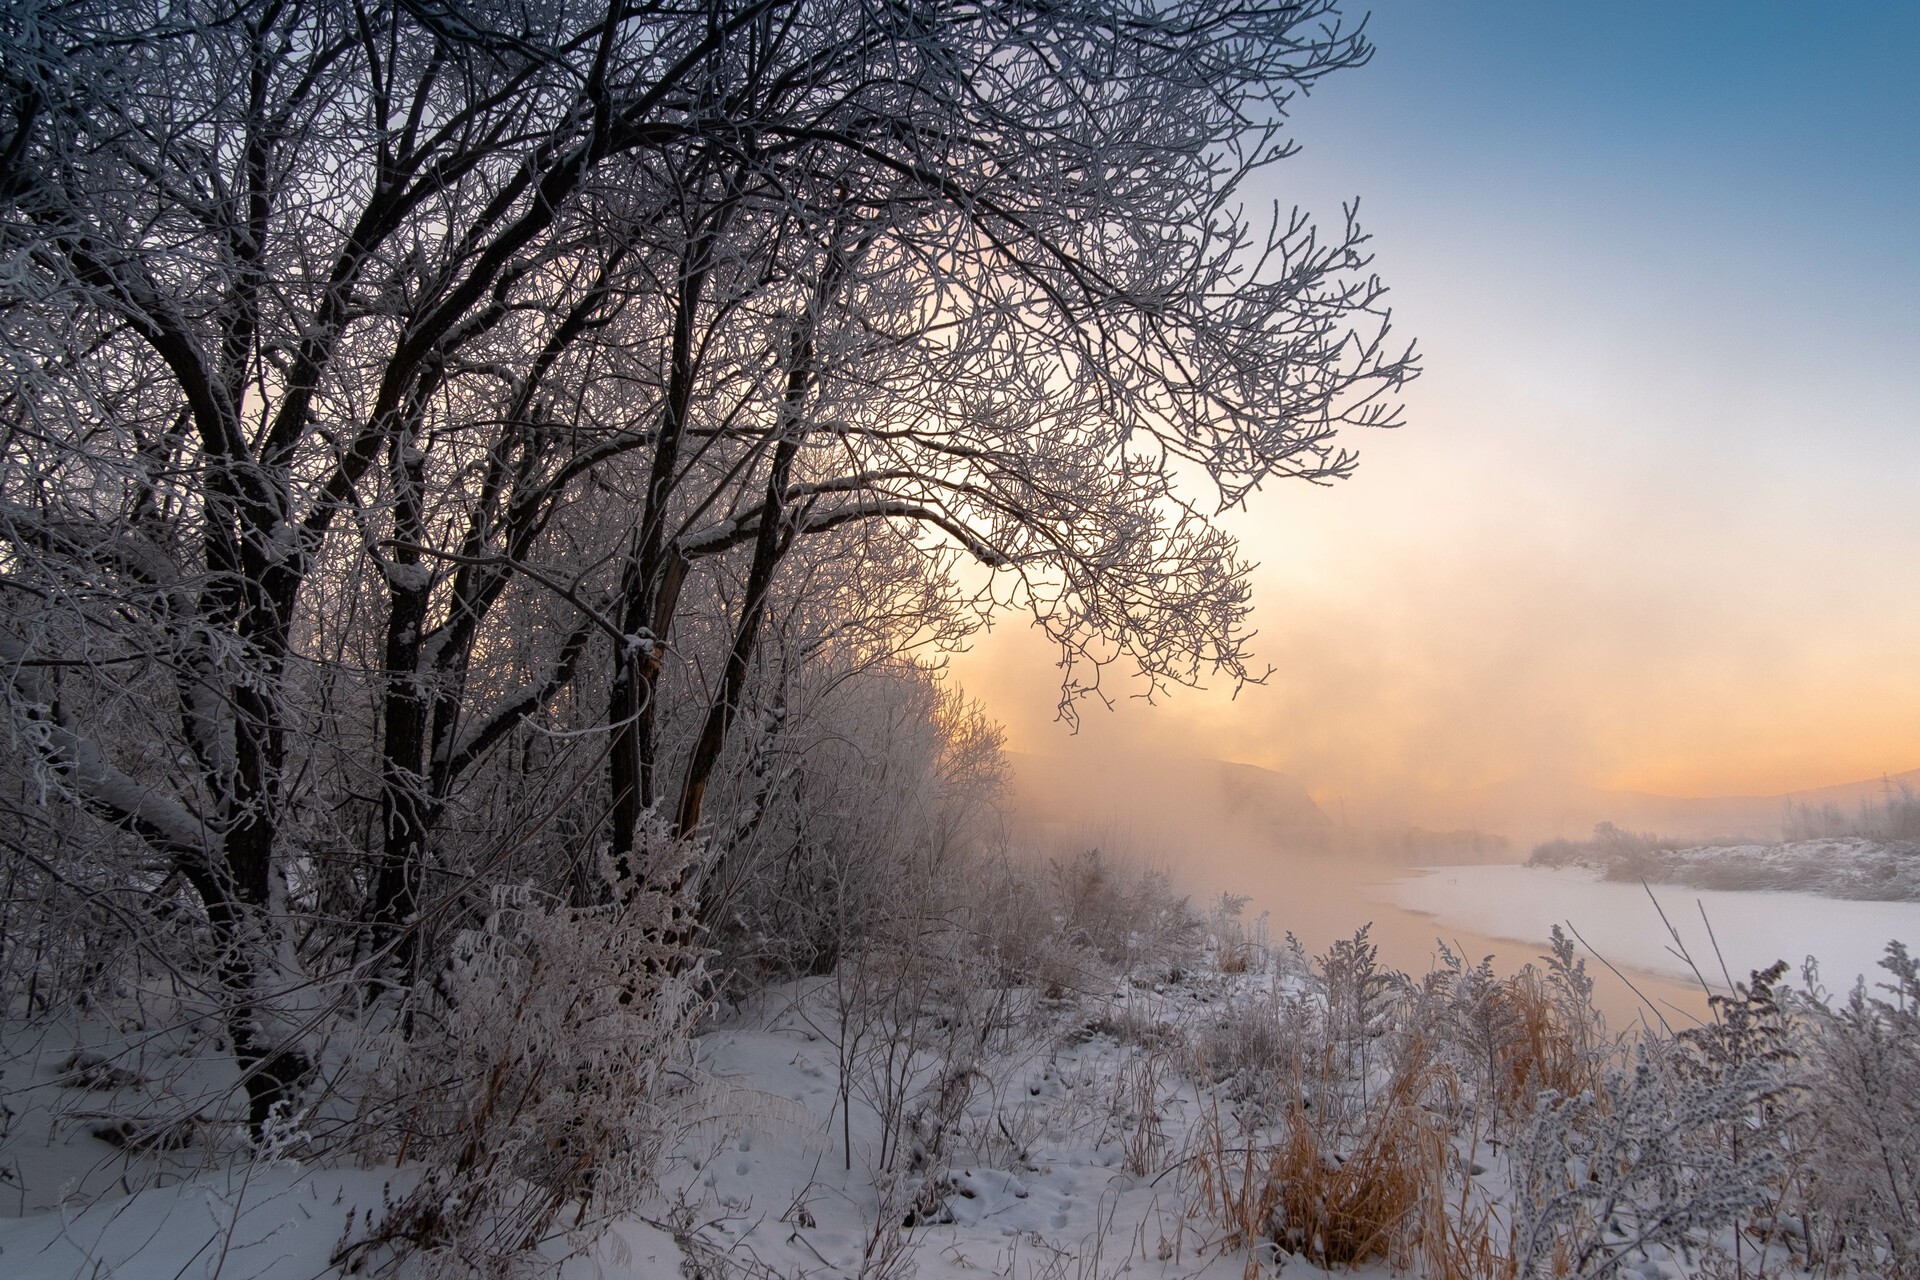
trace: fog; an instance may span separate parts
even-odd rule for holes
[[[1204,905],[1227,893],[1247,897],[1246,919],[1265,914],[1275,942],[1290,931],[1314,954],[1366,925],[1386,964],[1419,975],[1438,964],[1440,939],[1471,962],[1491,954],[1505,973],[1540,956],[1545,940],[1534,926],[1516,921],[1515,938],[1456,928],[1389,901],[1380,886],[1411,873],[1414,863],[1473,860],[1468,833],[1375,829],[1355,825],[1355,814],[1329,816],[1297,780],[1255,767],[1186,756],[1162,756],[1081,739],[1066,751],[1047,756],[1013,753],[1013,824],[1020,844],[1058,857],[1094,847],[1123,864],[1166,870],[1176,886]],[[1698,1016],[1706,1007],[1700,989],[1620,964],[1620,975],[1589,954],[1599,1005],[1616,1028],[1657,1012],[1669,1018]],[[1527,851],[1482,840],[1478,860],[1519,860]]]

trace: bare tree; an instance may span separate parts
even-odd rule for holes
[[[1062,706],[1099,691],[1099,670],[1123,659],[1155,690],[1214,672],[1245,679],[1246,568],[1213,517],[1271,478],[1337,479],[1354,465],[1339,428],[1388,424],[1411,357],[1386,346],[1386,316],[1353,221],[1325,240],[1298,214],[1259,220],[1238,203],[1245,178],[1286,156],[1290,95],[1369,53],[1327,3],[924,3],[254,0],[148,8],[85,0],[12,6],[0,20],[0,431],[0,660],[21,758],[48,792],[120,830],[195,894],[216,942],[218,974],[256,1125],[309,1069],[317,961],[364,979],[414,981],[428,918],[474,892],[430,881],[442,826],[478,777],[511,782],[498,753],[547,729],[596,735],[603,748],[560,755],[584,866],[604,839],[629,894],[640,873],[622,860],[657,813],[680,838],[708,833],[709,793],[755,697],[773,707],[788,662],[762,661],[784,611],[826,579],[915,602],[879,627],[897,644],[942,635],[1002,604],[1031,610],[1069,661]],[[990,569],[985,589],[963,587],[962,559]]]
[[[268,4],[141,11],[114,4],[19,7],[6,18],[4,192],[9,364],[7,527],[20,571],[10,588],[50,610],[71,610],[77,593],[102,600],[96,615],[170,667],[180,713],[174,740],[195,763],[159,785],[136,779],[48,695],[32,664],[68,660],[10,635],[14,693],[44,762],[76,802],[143,835],[193,884],[224,941],[222,969],[257,1122],[307,1066],[284,916],[285,849],[301,597],[343,515],[364,509],[370,473],[383,455],[392,469],[391,519],[404,536],[419,517],[425,437],[466,352],[518,314],[512,296],[578,228],[564,216],[599,158],[636,144],[683,67],[719,42],[717,31],[621,59],[636,81],[617,89],[603,75],[624,45],[623,9],[434,13],[344,4]],[[404,770],[418,734],[405,692],[389,706],[386,823],[389,849],[417,838]],[[421,569],[405,547],[379,564],[394,587],[387,667],[405,667],[420,642]],[[581,307],[545,289],[560,328]]]
[[[1298,213],[1259,231],[1234,196],[1246,177],[1289,153],[1281,126],[1290,93],[1367,55],[1361,39],[1324,24],[1326,6],[1194,6],[1127,15],[1097,5],[888,13],[822,4],[792,24],[753,29],[705,92],[756,121],[671,174],[683,244],[673,287],[659,431],[620,587],[622,649],[610,710],[615,851],[641,813],[665,804],[682,836],[699,829],[705,787],[735,719],[773,576],[793,548],[861,521],[886,520],[929,555],[957,549],[1002,577],[1001,601],[1029,608],[1061,645],[1069,668],[1062,707],[1098,689],[1097,670],[1119,657],[1138,667],[1151,691],[1214,671],[1245,679],[1246,571],[1212,516],[1276,475],[1322,481],[1346,475],[1354,457],[1333,442],[1339,426],[1391,424],[1390,394],[1413,370],[1408,355],[1387,350],[1379,284],[1366,275],[1357,227],[1325,243]],[[728,657],[675,785],[663,785],[654,738],[680,590],[701,559],[738,548],[752,551]]]

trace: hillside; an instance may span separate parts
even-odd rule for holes
[[[1694,797],[1519,779],[1454,790],[1399,788],[1387,793],[1342,793],[1324,809],[1301,779],[1278,771],[1215,759],[1102,754],[1075,746],[1059,754],[1010,753],[1013,805],[1024,828],[1043,834],[1091,833],[1173,852],[1202,838],[1293,853],[1361,853],[1400,862],[1460,863],[1511,860],[1541,840],[1586,839],[1601,822],[1679,842],[1769,842],[1779,839],[1790,810],[1833,808],[1845,816],[1901,787],[1920,786],[1920,770],[1791,793]]]
[[[1583,838],[1600,822],[1610,822],[1625,829],[1655,831],[1664,837],[1701,840],[1742,835],[1764,840],[1778,837],[1788,808],[1803,805],[1816,810],[1830,804],[1844,811],[1879,800],[1890,788],[1920,784],[1920,769],[1903,773],[1795,792],[1757,795],[1679,797],[1641,791],[1511,781],[1474,789],[1453,801],[1466,814],[1487,814],[1490,825],[1530,839],[1565,837]]]
[[[1236,841],[1292,850],[1323,850],[1333,824],[1297,778],[1260,767],[1211,759],[1152,757],[1112,758],[1008,752],[1016,820],[1030,829],[1063,837],[1078,833],[1117,838],[1164,851],[1183,847],[1195,839],[1230,835]]]

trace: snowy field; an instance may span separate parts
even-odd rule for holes
[[[1717,1136],[1731,1123],[1760,1134],[1776,1079],[1759,1059],[1718,1061],[1676,1039],[1633,1072],[1582,1007],[1571,949],[1556,976],[1531,982],[1458,967],[1416,983],[1375,969],[1371,949],[1350,943],[1316,959],[1261,944],[1216,916],[1217,935],[1175,959],[1136,963],[1087,990],[905,986],[906,1000],[873,1001],[902,981],[890,966],[787,982],[716,1014],[693,1043],[654,1190],[596,1232],[577,1233],[563,1214],[502,1274],[585,1280],[963,1279],[1082,1280],[1410,1274],[1506,1280],[1545,1264],[1545,1250],[1582,1248],[1619,1280],[1677,1280],[1737,1261],[1753,1276],[1808,1265],[1807,1222],[1751,1189],[1773,1168],[1763,1150],[1741,1165],[1723,1158]],[[296,1124],[250,1147],[232,1104],[230,1062],[207,1040],[94,1015],[68,1032],[16,1023],[0,1030],[0,1180],[12,1189],[0,1221],[0,1276],[25,1280],[316,1280],[324,1276],[475,1276],[461,1255],[398,1249],[424,1166],[404,1159],[370,1165],[318,1150]],[[1543,923],[1619,887],[1517,868],[1449,868],[1412,882],[1468,902],[1513,888]],[[103,1141],[101,1120],[122,1114],[159,1120],[188,1111],[190,1128],[134,1125]],[[1760,918],[1742,915],[1727,937],[1760,946]],[[1584,1155],[1596,1141],[1616,1153],[1598,1178]]]
[[[1734,980],[1783,958],[1796,970],[1809,955],[1818,958],[1822,985],[1843,993],[1863,974],[1873,984],[1886,976],[1877,965],[1889,940],[1920,946],[1920,903],[1842,900],[1796,892],[1702,890],[1662,884],[1651,887],[1659,910],[1640,883],[1607,881],[1588,867],[1554,870],[1514,865],[1436,867],[1380,887],[1379,896],[1403,908],[1433,916],[1438,924],[1523,942],[1543,942],[1554,924],[1570,924],[1592,948],[1614,965],[1686,980],[1694,975],[1676,950],[1660,911],[1677,931],[1693,962],[1717,984],[1723,983],[1720,957]]]
[[[1232,1089],[1194,1075],[1188,1054],[1209,1032],[1306,997],[1306,982],[1268,972],[1194,975],[1174,985],[1119,983],[1109,995],[1029,1002],[980,1069],[970,1073],[941,1135],[923,1120],[941,1065],[888,1052],[863,1059],[843,1093],[844,1056],[823,1007],[832,982],[800,982],[763,995],[698,1038],[695,1089],[650,1206],[578,1251],[560,1232],[537,1248],[526,1272],[583,1280],[660,1280],[682,1276],[957,1280],[979,1275],[1058,1280],[1135,1276],[1227,1280],[1255,1268],[1271,1275],[1272,1245],[1249,1247],[1197,1213],[1192,1153],[1207,1123],[1224,1124],[1239,1143],[1265,1131],[1242,1126]],[[367,1243],[367,1230],[419,1181],[419,1165],[369,1169],[243,1155],[237,1134],[170,1153],[126,1150],[89,1138],[85,1118],[117,1102],[149,1100],[150,1084],[102,1089],[72,1073],[70,1040],[44,1036],[30,1052],[14,1027],[4,1097],[27,1119],[0,1148],[22,1217],[0,1218],[0,1275],[13,1280],[182,1280],[315,1280],[316,1276],[435,1274]],[[917,1148],[892,1176],[876,1169],[890,1142]],[[1363,1277],[1389,1274],[1383,1258],[1345,1272]]]

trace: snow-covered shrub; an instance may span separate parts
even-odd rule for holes
[[[1131,870],[1121,867],[1094,847],[1070,857],[1055,858],[1049,865],[1049,880],[1056,917],[1062,934],[1072,942],[1091,948],[1108,964],[1125,973],[1138,972],[1159,977],[1177,977],[1192,967],[1204,938],[1204,923],[1187,898],[1174,892],[1167,872],[1146,868]]]
[[[1223,1229],[1222,1248],[1248,1248],[1263,1243],[1329,1268],[1384,1260],[1398,1268],[1419,1265],[1435,1275],[1498,1276],[1506,1251],[1484,1202],[1463,1191],[1469,1176],[1453,1143],[1455,1126],[1466,1111],[1449,1020],[1425,1016],[1433,1001],[1403,975],[1381,966],[1365,929],[1311,959],[1291,936],[1277,959],[1286,976],[1265,997],[1234,1001],[1195,1037],[1196,1073],[1237,1104],[1227,1121],[1217,1108],[1203,1121],[1186,1161],[1194,1211]]]
[[[199,992],[216,966],[216,952],[200,904],[180,874],[159,861],[136,835],[98,820],[72,801],[71,763],[55,749],[64,719],[76,718],[98,726],[102,770],[110,763],[137,774],[164,772],[169,762],[129,727],[158,714],[149,696],[152,682],[127,678],[105,695],[78,678],[0,681],[0,859],[0,1016],[19,1018],[60,1017],[126,996],[138,1001],[163,989],[173,995]],[[25,657],[0,633],[0,676]],[[84,653],[77,639],[55,626],[54,636]],[[49,701],[30,700],[29,691]]]
[[[1474,1083],[1480,1111],[1495,1133],[1503,1116],[1525,1125],[1531,1118],[1539,1095],[1575,1096],[1592,1088],[1616,1049],[1592,1000],[1592,982],[1565,932],[1554,925],[1549,955],[1509,976],[1498,976],[1489,957],[1473,965],[1443,943],[1439,946],[1443,964],[1424,979],[1413,1019],[1435,1040],[1448,1046],[1462,1074]]]
[[[1588,1089],[1544,1092],[1530,1130],[1514,1152],[1515,1256],[1523,1274],[1555,1274],[1598,1280],[1654,1249],[1732,1252],[1737,1270],[1747,1246],[1739,1231],[1778,1201],[1787,1152],[1794,1032],[1779,986],[1786,966],[1777,964],[1711,1000],[1712,1021],[1666,1038],[1649,1035],[1636,1045],[1631,1065],[1607,1070]]]
[[[702,873],[702,915],[711,924],[717,971],[736,995],[793,976],[826,974],[844,953],[873,935],[930,881],[957,882],[974,878],[976,862],[991,858],[1000,843],[998,804],[1005,766],[997,727],[928,668],[910,661],[876,661],[848,651],[821,656],[773,698],[739,786],[746,794],[717,836],[716,862]]]
[[[1265,913],[1250,924],[1242,919],[1249,897],[1222,892],[1209,910],[1207,928],[1216,966],[1222,974],[1236,974],[1266,968],[1271,949]]]
[[[16,823],[20,841],[0,855],[0,990],[5,1016],[29,1019],[83,1010],[122,994],[137,996],[157,983],[189,991],[211,953],[203,925],[179,883],[145,869],[137,847],[116,832],[85,829],[61,811],[0,802],[0,823]]]
[[[807,1003],[808,1017],[836,1051],[839,1092],[835,1110],[844,1166],[851,1170],[858,1155],[874,1172],[938,1172],[976,1091],[987,1083],[983,1067],[996,1056],[1007,1054],[1015,1040],[1045,1027],[1032,1016],[1032,992],[982,981],[974,937],[961,923],[961,913],[949,908],[895,919],[887,931],[848,952]],[[864,1146],[855,1142],[855,1112],[868,1136]]]
[[[1088,943],[1071,939],[1061,932],[1044,870],[1026,860],[1004,855],[977,864],[965,890],[977,948],[1001,985],[1032,987],[1052,1000],[1077,992],[1091,992],[1111,986],[1112,973],[1097,952]]]
[[[1700,1075],[1666,1044],[1642,1043],[1630,1068],[1609,1071],[1596,1090],[1565,1098],[1545,1098],[1530,1130],[1513,1152],[1514,1254],[1520,1274],[1602,1280],[1655,1248],[1687,1250],[1713,1246],[1717,1234],[1767,1202],[1766,1188],[1780,1167],[1777,1152],[1761,1142],[1739,1148],[1724,1141],[1729,1128],[1741,1125],[1780,1088],[1778,1064],[1759,1057],[1733,1062],[1716,1075]]]
[[[874,1172],[893,1172],[910,1152],[915,1167],[925,1163],[927,1148],[915,1143],[908,1121],[918,1099],[949,1084],[960,1090],[971,1086],[964,1072],[947,1076],[940,1053],[940,1023],[952,995],[949,973],[934,954],[912,946],[865,944],[843,956],[825,989],[831,1004],[824,1032],[837,1051],[840,1092],[837,1107],[845,1168],[853,1168],[852,1114],[857,1103],[875,1122],[872,1144],[865,1157]]]
[[[672,1095],[684,1080],[689,1030],[700,1009],[702,958],[688,940],[685,894],[673,890],[693,853],[685,844],[658,839],[638,883],[616,886],[615,901],[585,908],[533,887],[496,888],[484,923],[456,938],[447,970],[369,1049],[361,1126],[367,1155],[425,1164],[421,1183],[360,1237],[342,1246],[343,1260],[387,1248],[422,1251],[443,1274],[508,1274],[557,1228],[588,1237],[645,1193],[673,1119]]]
[[[1379,967],[1377,947],[1369,941],[1370,925],[1361,927],[1350,939],[1336,940],[1325,953],[1314,959],[1309,976],[1324,1004],[1326,1051],[1339,1059],[1337,1070],[1344,1076],[1359,1081],[1364,1088],[1374,1073],[1385,1065],[1376,1046],[1394,1030],[1409,986],[1402,974]]]
[[[1812,1000],[1801,1010],[1808,1036],[1803,1077],[1809,1094],[1803,1115],[1808,1179],[1806,1231],[1815,1253],[1836,1271],[1851,1267],[1892,1277],[1920,1277],[1920,964],[1905,947],[1895,942],[1880,963],[1893,980],[1880,986],[1887,996],[1872,995],[1863,978],[1838,1008]]]
[[[1231,1000],[1196,1031],[1193,1044],[1194,1074],[1219,1086],[1225,1096],[1240,1101],[1275,1097],[1288,1060],[1301,1049],[1304,1038],[1296,1028],[1307,1016],[1300,999],[1276,990],[1269,995]]]
[[[1001,983],[1033,987],[1053,999],[1108,990],[1122,975],[1147,984],[1183,978],[1201,960],[1207,927],[1186,896],[1175,893],[1165,872],[1127,867],[1094,848],[1040,862],[1017,853],[974,859],[959,890],[965,921],[981,957],[992,965]]]

